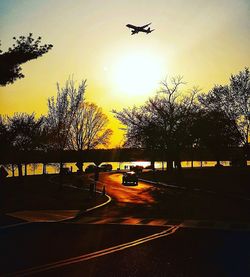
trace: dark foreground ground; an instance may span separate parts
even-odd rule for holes
[[[210,184],[209,180],[216,179],[210,170],[207,175],[201,174],[196,186],[188,187],[176,182],[179,177],[162,174],[170,178],[175,178],[175,186],[168,187],[139,182],[138,186],[125,186],[121,184],[122,175],[118,173],[100,175],[100,185],[106,184],[106,190],[114,200],[106,206],[82,215],[74,220],[63,223],[30,223],[0,230],[0,276],[4,276],[8,273],[16,273],[8,276],[27,276],[24,274],[30,272],[35,276],[132,276],[208,277],[212,276],[233,277],[241,277],[250,276],[250,237],[248,225],[250,216],[250,207],[247,192],[243,194],[235,185],[231,184],[228,188],[235,189],[235,193],[228,192],[224,181],[220,190],[216,190],[218,183],[211,183],[211,187],[204,188],[204,184]],[[134,244],[119,251],[108,251],[102,256],[93,255],[98,251],[136,240],[171,228],[172,225],[179,228],[169,235],[139,244]],[[182,228],[181,221],[192,219],[204,224],[195,224]],[[160,219],[166,219],[162,225],[152,226],[148,223]],[[37,187],[33,184],[28,191],[38,194],[36,188],[42,189],[42,183]],[[59,193],[58,188],[54,187],[52,195]],[[193,175],[187,171],[191,178],[198,178],[199,174]],[[81,259],[87,254],[92,256],[88,259]],[[247,191],[248,187],[239,181]],[[223,180],[228,180],[226,174]],[[19,270],[24,270],[22,275]],[[218,219],[220,224],[216,224]]]
[[[40,272],[33,271],[32,276],[85,276],[89,277],[104,276],[125,276],[134,276],[207,277],[215,276],[226,277],[243,277],[250,276],[250,236],[249,232],[181,228],[169,236],[164,237],[131,247],[118,252],[110,253],[100,257],[94,257],[88,260],[81,261],[66,265],[60,263],[69,258],[73,258],[138,239],[162,231],[168,227],[139,226],[127,225],[98,225],[64,224],[60,223],[46,224],[34,223],[30,225],[21,226],[10,231],[0,232],[1,245],[0,252],[1,258],[0,275],[4,276],[8,273],[19,272],[16,276],[20,275],[19,269],[25,270],[50,263],[59,262],[61,266],[48,269],[45,265]]]
[[[86,176],[79,179],[78,175],[63,176],[61,181],[59,175],[36,175],[38,176],[15,177],[7,178],[0,186],[0,221],[1,219],[1,215],[12,212],[23,210],[82,210],[99,204],[105,201],[102,196],[95,197],[90,193],[89,188],[90,181],[88,180]]]
[[[111,277],[120,276],[149,276],[159,276],[163,277],[167,276],[174,277],[209,277],[213,276],[224,277],[245,277],[250,275],[250,259],[249,248],[250,244],[249,233],[235,233],[219,231],[182,229],[178,231],[173,235],[168,237],[158,239],[146,244],[142,244],[136,247],[130,248],[118,254],[116,253],[80,264],[59,269],[51,272],[50,276],[56,275],[59,276],[80,276],[84,271],[84,276],[107,276]]]
[[[168,188],[158,184],[159,189],[152,192],[157,200],[157,206],[151,208],[162,214],[168,218],[191,219],[216,220],[229,221],[237,221],[250,223],[250,168],[237,169],[229,168],[222,168],[218,169],[214,168],[196,168],[194,169],[183,169],[181,173],[176,172],[169,174],[164,171],[151,171],[140,174],[141,178],[157,182],[161,182],[170,185]]]
[[[222,167],[218,168],[213,167],[201,168],[184,168],[180,171],[174,171],[170,174],[165,171],[153,171],[143,172],[140,176],[142,178],[158,182],[161,182],[178,186],[182,186],[190,189],[199,188],[203,190],[211,190],[215,191],[219,193],[240,195],[245,196],[250,196],[250,166],[243,168]]]

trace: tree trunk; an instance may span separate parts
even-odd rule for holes
[[[216,167],[218,168],[223,166],[220,164],[220,161],[221,160],[217,159],[215,167]]]
[[[60,192],[62,190],[63,186],[63,169],[62,171],[64,164],[63,162],[60,162],[59,177],[59,182],[58,191]]]
[[[17,164],[18,170],[18,176],[21,177],[23,176],[22,169],[22,164]]]
[[[173,160],[172,159],[168,159],[167,162],[167,170],[168,172],[172,172],[173,170]]]
[[[182,171],[182,167],[181,162],[179,159],[175,161],[176,169],[180,171],[181,169]]]
[[[76,165],[78,169],[77,173],[78,172],[80,174],[84,173],[83,172],[83,162],[82,161],[78,161],[76,164]]]
[[[151,169],[155,170],[155,161],[152,161],[151,159],[151,166],[150,164]]]
[[[59,174],[62,174],[63,170],[62,171],[64,164],[63,162],[60,162],[60,165]]]
[[[14,164],[11,164],[12,172],[12,177],[16,176],[15,175],[15,169]]]
[[[243,147],[243,155],[242,162],[242,166],[245,167],[247,166],[247,162],[248,152],[250,151],[249,148],[248,141]]]
[[[43,163],[43,175],[47,174],[46,173],[46,163]]]

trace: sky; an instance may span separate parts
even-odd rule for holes
[[[156,0],[152,1],[140,0],[41,0],[0,0],[0,28],[1,50],[7,50],[13,43],[12,37],[32,33],[34,37],[42,36],[42,43],[50,43],[54,46],[48,53],[37,59],[26,63],[22,66],[25,77],[6,87],[0,87],[0,114],[7,114],[11,115],[15,112],[35,112],[37,116],[47,113],[47,98],[56,95],[56,82],[63,86],[70,75],[77,82],[87,78],[86,100],[95,103],[103,109],[110,119],[110,126],[114,132],[111,142],[110,147],[115,147],[121,145],[123,134],[118,121],[114,119],[111,111],[142,104],[160,88],[160,82],[171,76],[182,75],[186,83],[185,90],[197,85],[205,92],[212,88],[215,84],[227,84],[231,74],[235,74],[246,67],[250,67],[250,0]],[[152,22],[151,28],[156,30],[150,34],[141,33],[131,36],[130,31],[125,25],[129,23],[140,26]]]

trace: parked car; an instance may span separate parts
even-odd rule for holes
[[[137,165],[135,166],[130,166],[130,171],[133,171],[137,173],[141,173],[143,169],[143,166],[139,166]]]
[[[103,164],[100,166],[100,170],[105,172],[110,171],[112,171],[112,165],[110,164]]]
[[[71,171],[70,168],[67,167],[63,167],[62,169],[61,167],[60,174],[65,175],[69,175],[73,173]]]
[[[132,171],[124,173],[123,177],[122,178],[122,184],[124,185],[131,184],[138,185],[138,177],[136,173]]]
[[[90,165],[88,165],[85,170],[86,173],[91,173],[95,172],[98,167],[92,164]]]

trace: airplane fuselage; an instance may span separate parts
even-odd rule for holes
[[[148,24],[147,24],[143,26],[137,26],[130,24],[128,24],[125,26],[131,29],[132,29],[131,32],[132,36],[134,34],[140,33],[138,32],[143,32],[148,34],[152,32],[153,31],[155,30],[151,30],[150,27],[148,27],[151,23],[150,23]],[[146,29],[147,26],[148,28]]]

